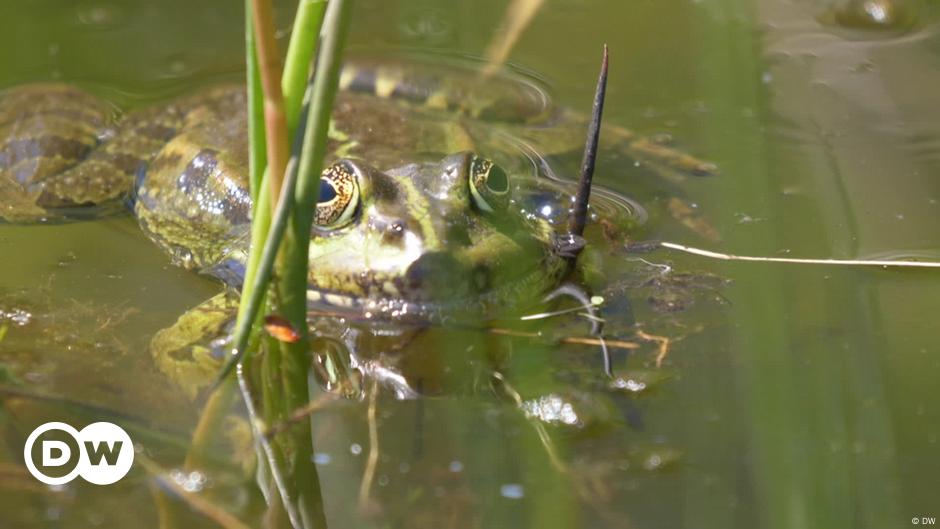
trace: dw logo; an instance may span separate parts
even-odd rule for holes
[[[104,485],[115,483],[126,475],[133,463],[134,449],[131,439],[121,427],[108,422],[97,422],[89,425],[79,431],[67,424],[59,422],[49,422],[38,427],[28,436],[24,449],[24,459],[28,470],[38,480],[49,485],[62,485],[68,483],[78,476],[93,484]],[[36,465],[37,456],[41,464]]]

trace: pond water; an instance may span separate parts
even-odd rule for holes
[[[781,527],[908,527],[912,518],[940,516],[940,322],[940,275],[932,271],[719,262],[660,250],[642,255],[609,249],[599,259],[605,274],[594,284],[607,298],[611,336],[633,339],[632,318],[647,333],[672,337],[667,355],[657,367],[657,342],[643,342],[636,352],[613,351],[614,368],[629,389],[597,389],[600,360],[596,347],[507,338],[471,331],[434,331],[410,346],[453,387],[428,398],[396,400],[384,394],[376,403],[379,462],[362,488],[370,446],[368,401],[333,401],[314,415],[315,450],[327,519],[331,527]],[[597,182],[642,204],[650,217],[630,240],[662,239],[737,254],[788,257],[940,259],[940,138],[938,6],[925,0],[637,0],[547,1],[510,55],[511,64],[538,77],[558,103],[582,111],[589,109],[602,45],[610,45],[611,57],[605,121],[646,134],[675,137],[675,147],[719,165],[719,175],[669,180],[613,154],[599,159]],[[24,473],[22,439],[43,421],[62,420],[78,425],[105,419],[125,425],[145,456],[167,469],[179,468],[199,408],[154,366],[148,347],[151,336],[220,289],[215,282],[172,266],[128,215],[98,221],[22,226],[0,223],[0,359],[6,405],[0,417],[0,527],[158,527],[158,505],[150,474],[138,466],[119,484],[101,487],[78,481],[60,488],[43,487]],[[77,83],[127,109],[243,75],[242,11],[238,1],[27,0],[0,4],[0,87],[44,79]],[[481,55],[501,23],[505,1],[360,0],[349,41],[352,52],[374,55],[394,50],[424,50],[456,57]],[[234,464],[207,481],[176,476],[252,526],[260,525],[261,499]],[[581,427],[538,422],[476,380],[490,349],[507,350],[501,371],[531,410],[550,409],[564,422],[567,401],[586,405]],[[216,527],[205,516],[183,511],[179,527]],[[284,43],[294,7],[284,3],[277,13]],[[573,334],[584,333],[585,322],[563,320]]]

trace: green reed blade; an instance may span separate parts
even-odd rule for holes
[[[285,112],[288,126],[289,138],[293,138],[298,126],[305,91],[310,73],[311,61],[317,50],[318,39],[327,3],[327,0],[301,0],[298,7],[287,52],[282,80]]]

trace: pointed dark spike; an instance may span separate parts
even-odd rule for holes
[[[589,125],[574,208],[568,224],[569,234],[580,237],[583,233],[587,219],[587,211],[600,134],[600,128],[605,97],[608,68],[608,48],[606,44],[604,46],[602,63],[593,104],[592,117]]]

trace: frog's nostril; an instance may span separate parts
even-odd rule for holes
[[[392,244],[401,243],[406,230],[405,222],[401,220],[394,220],[394,221],[387,223],[382,230],[382,234],[383,242],[387,244]]]

